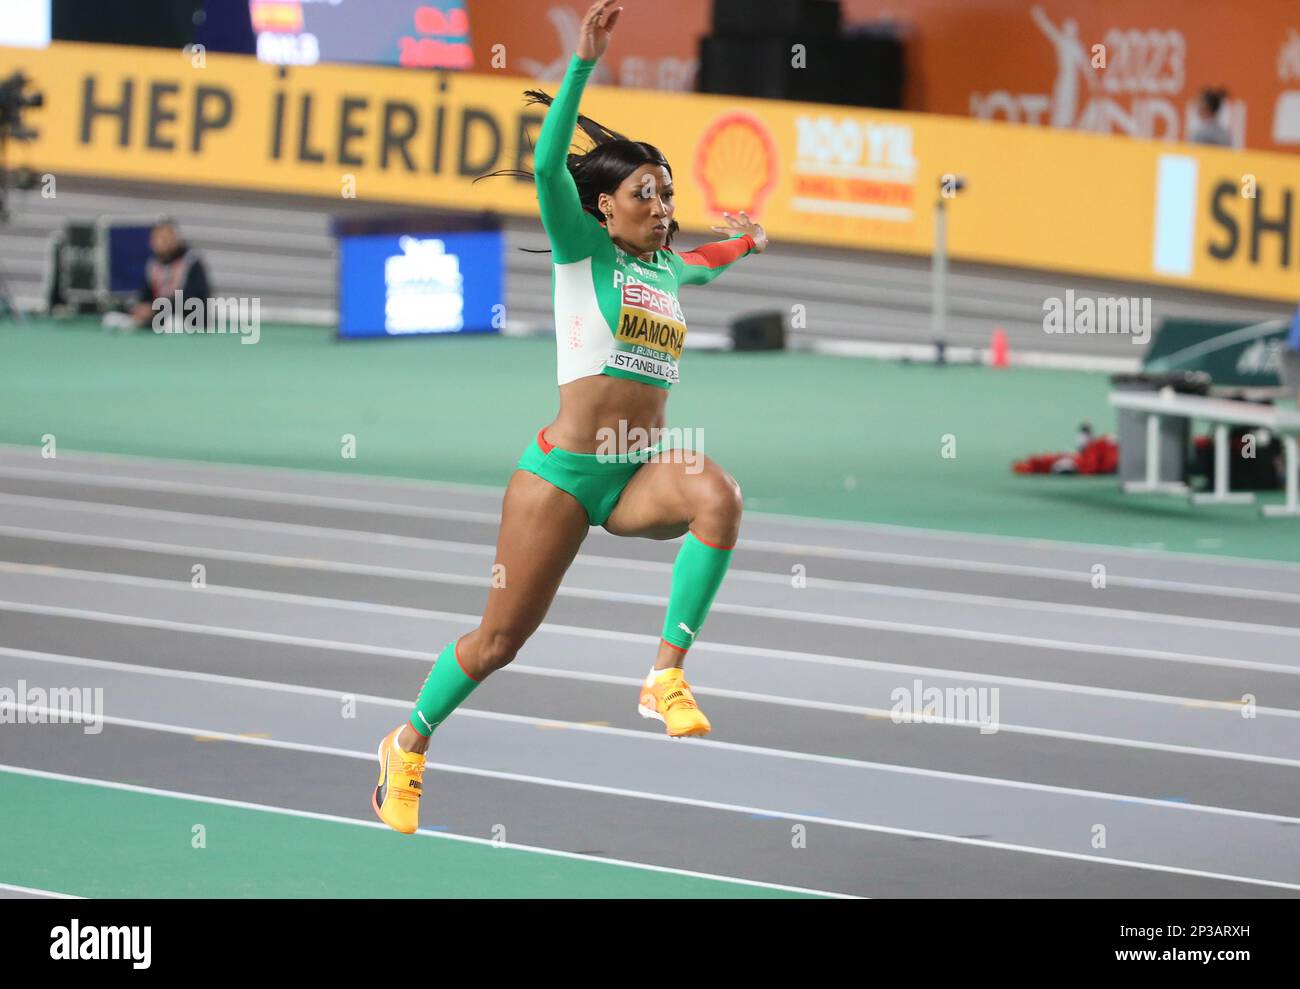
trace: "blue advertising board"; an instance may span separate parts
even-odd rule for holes
[[[339,338],[499,332],[504,317],[503,234],[497,229],[456,232],[340,234],[338,240]]]

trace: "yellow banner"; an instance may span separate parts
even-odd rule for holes
[[[1243,153],[917,114],[793,103],[594,87],[584,96],[583,111],[616,131],[658,145],[673,165],[678,193],[678,219],[687,230],[706,231],[723,210],[745,210],[764,223],[773,239],[926,254],[933,242],[935,204],[957,176],[967,185],[947,206],[950,254],[967,260],[1168,283],[1290,302],[1300,299],[1300,251],[1293,156]],[[543,119],[539,107],[524,107],[521,90],[532,85],[517,77],[328,65],[281,70],[246,57],[58,43],[47,50],[0,49],[4,71],[24,70],[45,94],[46,106],[27,113],[40,138],[10,147],[12,160],[38,170],[264,190],[419,206],[536,214],[532,184],[510,177],[472,180],[496,169],[531,168],[531,145]],[[679,248],[714,238],[682,236]]]

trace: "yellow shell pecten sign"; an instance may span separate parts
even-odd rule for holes
[[[706,207],[712,213],[744,211],[754,215],[760,214],[766,200],[777,184],[779,158],[776,143],[765,125],[753,115],[733,111],[711,122],[699,139],[695,163],[695,176],[705,195]]]

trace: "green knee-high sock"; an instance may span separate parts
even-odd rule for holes
[[[462,703],[479,683],[468,675],[461,666],[456,653],[456,641],[447,645],[437,658],[423,686],[409,720],[411,727],[419,734],[426,737],[458,706]]]
[[[692,533],[688,533],[674,564],[669,604],[664,625],[663,637],[667,642],[684,650],[692,645],[704,622],[729,565],[733,549],[724,549],[705,544]]]

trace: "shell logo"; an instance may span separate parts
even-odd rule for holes
[[[778,154],[774,138],[761,120],[747,113],[731,112],[718,118],[707,127],[698,144],[695,161],[695,177],[704,191],[707,209],[713,212],[736,212],[742,210],[752,215],[760,213],[765,199],[776,187]]]

